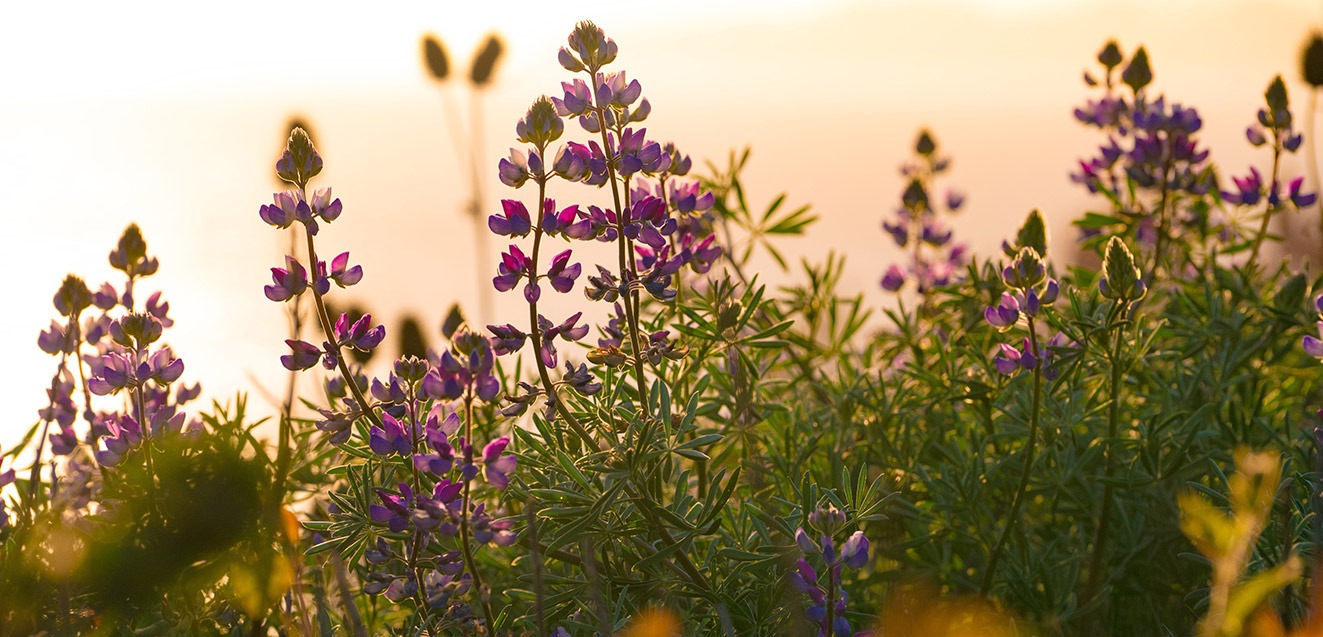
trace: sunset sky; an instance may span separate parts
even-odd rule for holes
[[[187,3],[77,6],[30,3],[8,8],[0,29],[0,207],[5,216],[10,309],[0,315],[0,337],[11,355],[1,372],[0,447],[8,447],[35,419],[56,361],[35,348],[36,335],[54,318],[50,298],[66,272],[78,273],[94,286],[113,277],[105,257],[127,223],[138,222],[163,267],[140,291],[164,290],[177,324],[166,337],[187,364],[186,381],[203,380],[207,396],[224,399],[261,383],[283,388],[284,317],[261,291],[285,241],[256,216],[275,188],[271,167],[291,115],[310,120],[328,166],[317,181],[344,201],[345,215],[319,237],[324,252],[348,250],[367,275],[347,296],[374,307],[390,323],[411,312],[433,327],[453,301],[472,307],[498,256],[494,239],[476,273],[472,223],[463,212],[470,177],[458,159],[443,108],[453,104],[466,118],[469,98],[462,81],[439,87],[423,72],[419,42],[426,32],[443,38],[456,71],[466,73],[473,50],[489,32],[503,37],[506,53],[483,103],[484,209],[494,211],[502,197],[532,195],[500,186],[495,164],[514,143],[514,124],[537,95],[556,92],[567,75],[555,58],[576,20],[592,19],[620,44],[617,66],[639,81],[653,107],[649,137],[674,141],[696,161],[723,163],[731,149],[754,148],[746,182],[752,202],[761,206],[784,190],[791,204],[811,203],[822,218],[807,239],[789,244],[789,255],[821,262],[829,249],[847,254],[846,292],[863,291],[874,308],[887,302],[876,281],[897,254],[878,224],[899,198],[898,170],[919,127],[930,127],[955,166],[945,183],[968,194],[956,236],[985,256],[1036,206],[1046,212],[1059,245],[1074,240],[1069,220],[1095,204],[1066,175],[1101,140],[1070,117],[1073,108],[1091,95],[1079,78],[1105,40],[1116,37],[1127,54],[1142,42],[1154,60],[1155,90],[1201,110],[1204,143],[1225,175],[1271,161],[1243,138],[1273,74],[1285,74],[1295,110],[1302,113],[1307,95],[1297,76],[1297,54],[1309,30],[1323,25],[1323,4],[1312,0],[1118,0],[672,1],[664,4],[406,2],[352,11],[319,3],[224,3],[204,12]],[[581,188],[553,194],[565,202],[595,197]],[[1304,170],[1298,156],[1284,164],[1287,176]],[[499,301],[497,315],[510,315],[517,299]]]

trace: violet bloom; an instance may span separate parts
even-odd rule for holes
[[[1303,176],[1294,179],[1290,182],[1288,191],[1291,202],[1298,209],[1303,209],[1313,204],[1317,199],[1317,193],[1302,193]]]
[[[460,427],[460,422],[457,414],[452,412],[443,418],[439,416],[443,411],[439,403],[432,408],[425,424],[425,439],[433,452],[413,456],[413,463],[416,468],[438,476],[448,473],[454,466],[453,448],[449,443],[448,436],[455,434]]]
[[[1025,339],[1022,350],[1003,343],[998,345],[999,354],[994,357],[994,364],[999,372],[1005,375],[1014,374],[1018,369],[1032,370],[1038,366],[1038,358],[1031,350],[1028,339]]]
[[[277,302],[282,302],[302,294],[308,287],[307,271],[297,260],[289,256],[285,256],[289,269],[271,268],[273,285],[264,286],[264,292],[268,299]]]
[[[555,291],[566,293],[573,289],[573,285],[581,272],[581,263],[568,264],[572,251],[568,249],[553,257],[546,274],[548,281]]]
[[[516,188],[522,187],[532,174],[529,156],[522,151],[512,148],[510,152],[510,158],[500,160],[498,167],[499,177],[503,184]],[[540,160],[534,152],[535,163],[540,166]]]
[[[357,265],[350,267],[348,263],[349,252],[343,252],[337,256],[332,260],[329,278],[342,288],[346,288],[359,282],[363,276],[363,272],[361,266]]]
[[[1263,189],[1263,180],[1257,168],[1251,167],[1249,176],[1237,178],[1233,176],[1232,180],[1237,188],[1237,192],[1223,191],[1223,198],[1228,202],[1241,205],[1250,206],[1257,204],[1261,200]]]
[[[497,291],[505,292],[513,289],[519,280],[526,277],[530,261],[528,257],[515,245],[511,244],[506,252],[502,253],[502,259],[498,267],[498,275],[493,278],[493,285]],[[535,283],[530,282],[524,296],[531,302],[535,301],[540,294],[537,290]]]
[[[1020,305],[1016,298],[1007,292],[1003,292],[1000,303],[995,306],[988,306],[985,310],[984,317],[989,324],[1001,330],[1005,330],[1014,325],[1018,320],[1020,312]]]
[[[1304,336],[1302,345],[1307,354],[1313,357],[1323,359],[1323,340],[1309,335]],[[1320,321],[1316,324],[1321,337],[1323,335],[1323,321]]]
[[[382,489],[375,489],[382,503],[383,504],[369,506],[369,515],[372,520],[378,523],[385,524],[392,532],[401,533],[409,524],[415,496],[407,483],[399,482],[400,495],[396,495]]]
[[[140,425],[132,417],[125,415],[119,415],[115,419],[109,420],[106,424],[109,433],[100,439],[105,448],[95,451],[95,457],[98,464],[107,467],[113,467],[122,461],[123,457],[128,451],[142,442],[142,431]]]
[[[280,356],[280,361],[285,368],[291,371],[303,371],[316,365],[322,356],[322,350],[313,344],[300,340],[286,339],[286,343],[292,350],[292,354]]]
[[[488,220],[489,229],[495,234],[503,236],[520,237],[527,235],[532,229],[531,219],[528,211],[524,204],[517,200],[506,199],[501,202],[505,213],[491,215]]]
[[[369,429],[369,445],[373,452],[381,456],[389,456],[392,452],[404,456],[410,455],[413,447],[411,438],[404,425],[397,420],[388,413],[383,413],[381,417],[381,427],[374,425]]]
[[[483,461],[485,466],[484,473],[486,480],[497,489],[505,489],[509,481],[508,474],[513,471],[518,461],[514,455],[501,455],[509,443],[509,438],[504,436],[492,441],[483,448]]]
[[[492,347],[495,354],[501,356],[519,351],[526,341],[527,335],[510,323],[503,326],[488,325],[487,329],[492,333]]]
[[[342,345],[346,345],[364,351],[370,351],[381,343],[385,335],[385,329],[384,325],[371,326],[371,314],[365,314],[350,326],[348,322],[348,313],[342,313],[338,318],[334,327],[335,339]]]
[[[832,604],[833,618],[830,628],[834,635],[852,635],[849,623],[844,617],[847,598],[841,584],[842,568],[860,569],[868,563],[870,543],[861,531],[856,531],[837,549],[831,536],[828,532],[821,533],[819,542],[814,542],[802,527],[797,529],[795,535],[796,544],[805,556],[796,561],[796,568],[789,576],[791,587],[808,597],[809,606],[806,610],[807,618],[819,625],[819,635],[828,634],[827,614],[828,604]],[[826,567],[823,574],[829,580],[826,586],[819,582],[821,577],[808,561],[809,556],[819,558]],[[827,599],[825,591],[829,588],[837,593],[836,599]],[[826,528],[833,529],[840,525],[827,524]],[[820,509],[814,513],[826,513]]]
[[[577,341],[583,338],[588,332],[589,328],[587,324],[579,325],[578,322],[583,312],[577,312],[557,325],[552,324],[549,319],[539,315],[538,319],[539,327],[542,333],[542,346],[539,352],[539,356],[543,363],[549,368],[557,366],[557,353],[554,343],[555,337],[559,336],[568,341]]]

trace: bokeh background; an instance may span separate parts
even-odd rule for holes
[[[899,173],[919,127],[929,127],[954,163],[946,183],[968,195],[956,234],[978,254],[989,255],[1032,207],[1046,211],[1059,246],[1075,238],[1068,221],[1096,203],[1067,174],[1100,140],[1070,115],[1088,95],[1080,76],[1107,38],[1117,38],[1127,53],[1144,43],[1155,66],[1155,91],[1199,108],[1205,123],[1202,139],[1225,176],[1271,160],[1243,138],[1273,74],[1285,74],[1297,112],[1306,104],[1296,60],[1307,33],[1323,24],[1323,4],[1315,0],[816,0],[671,0],[663,4],[562,2],[232,3],[217,4],[23,3],[4,7],[0,28],[0,185],[7,308],[0,315],[0,447],[12,444],[36,419],[54,363],[35,347],[36,334],[52,319],[51,296],[66,272],[78,273],[94,286],[114,278],[105,257],[127,223],[138,222],[162,268],[138,293],[164,289],[176,324],[167,337],[187,365],[185,380],[203,380],[207,398],[251,392],[254,411],[272,413],[259,388],[279,393],[287,376],[278,361],[288,327],[281,308],[261,292],[287,241],[256,216],[276,188],[272,167],[292,116],[310,122],[328,166],[319,179],[344,201],[345,215],[321,235],[323,253],[348,249],[367,277],[344,298],[369,306],[390,325],[415,314],[430,333],[455,301],[475,312],[480,286],[489,281],[498,255],[494,240],[480,256],[467,210],[472,174],[447,117],[459,117],[480,143],[484,216],[512,193],[496,180],[495,163],[514,142],[514,124],[538,94],[555,94],[566,75],[555,56],[576,20],[593,19],[621,46],[617,65],[640,81],[653,107],[649,137],[675,141],[702,166],[707,159],[723,167],[731,150],[754,149],[744,182],[755,207],[785,190],[790,204],[811,203],[821,218],[806,238],[785,245],[792,260],[822,261],[832,249],[848,256],[844,290],[861,291],[874,308],[893,301],[876,286],[880,274],[899,255],[878,224],[899,198]],[[493,32],[503,40],[504,53],[474,121],[464,80],[475,49]],[[430,32],[445,42],[455,77],[445,86],[432,81],[421,62],[420,39]],[[1312,220],[1300,223],[1302,241],[1320,243]],[[511,315],[519,301],[498,298],[493,314]],[[1302,158],[1289,158],[1285,174],[1301,174]],[[561,197],[589,197],[579,188]]]

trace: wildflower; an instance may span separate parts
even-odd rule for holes
[[[512,455],[501,455],[509,443],[509,437],[500,437],[486,445],[483,450],[484,474],[487,481],[498,489],[504,489],[509,483],[508,475],[515,467],[517,463],[516,457]]]
[[[271,268],[273,285],[264,286],[264,292],[268,299],[277,302],[286,301],[303,293],[308,288],[307,272],[299,262],[292,257],[286,256],[289,269],[277,268]]]

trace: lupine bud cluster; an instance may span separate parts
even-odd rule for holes
[[[987,323],[1000,331],[1005,332],[1018,325],[1024,316],[1025,328],[1032,334],[1018,347],[1005,343],[1000,343],[993,363],[1000,373],[1010,375],[1021,369],[1028,370],[1042,369],[1046,377],[1052,378],[1057,372],[1045,363],[1052,348],[1066,345],[1065,337],[1058,333],[1035,349],[1034,321],[1045,308],[1051,306],[1059,296],[1059,286],[1056,280],[1048,275],[1046,264],[1039,251],[1047,252],[1046,227],[1040,211],[1034,210],[1018,233],[1016,250],[1010,263],[1003,268],[1001,278],[1007,288],[997,305],[985,307],[984,318]],[[1016,248],[1004,243],[1004,248],[1008,253]]]
[[[921,295],[936,287],[944,286],[954,281],[961,267],[965,265],[967,248],[962,244],[952,244],[952,232],[943,225],[939,212],[943,209],[948,216],[957,213],[963,205],[964,197],[959,192],[947,190],[940,205],[932,200],[929,192],[936,177],[948,169],[949,159],[937,155],[937,144],[927,130],[921,132],[915,144],[916,158],[903,166],[901,172],[909,181],[893,218],[883,222],[883,228],[907,255],[908,263],[889,265],[881,281],[883,289],[894,292],[899,291],[909,281]]]
[[[1276,76],[1265,92],[1265,106],[1257,112],[1257,123],[1247,128],[1246,136],[1253,146],[1269,145],[1273,150],[1275,163],[1283,153],[1295,153],[1302,144],[1304,134],[1295,131],[1286,87],[1280,75]],[[1226,202],[1246,206],[1254,206],[1265,201],[1270,209],[1277,209],[1288,199],[1296,209],[1306,208],[1317,201],[1317,193],[1308,193],[1303,190],[1303,176],[1299,176],[1289,182],[1284,193],[1278,179],[1273,179],[1269,185],[1256,168],[1251,167],[1249,176],[1233,177],[1234,190],[1225,191],[1221,194]]]
[[[809,527],[819,532],[816,540],[801,526],[795,533],[796,545],[804,555],[796,561],[796,570],[790,574],[791,587],[809,599],[807,618],[819,626],[818,635],[848,636],[853,634],[849,622],[844,616],[848,598],[841,584],[842,568],[860,569],[868,564],[870,543],[862,531],[856,531],[837,547],[836,538],[845,525],[845,514],[834,507],[828,506],[816,510],[808,516]],[[811,565],[810,558],[822,565],[823,570],[821,574]]]
[[[1146,295],[1148,289],[1142,279],[1142,274],[1135,264],[1133,255],[1119,238],[1113,237],[1106,247],[1102,271],[1103,275],[1099,282],[1099,290],[1103,297],[1123,303],[1138,301]]]

